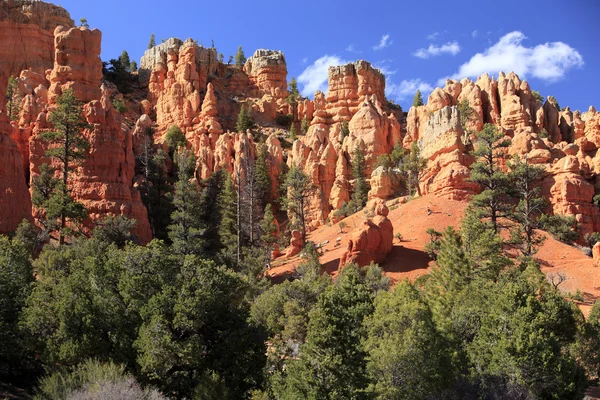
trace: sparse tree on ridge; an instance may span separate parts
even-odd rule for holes
[[[421,106],[424,104],[420,90],[417,90],[413,99],[412,106],[415,107]]]
[[[245,58],[244,52],[242,46],[239,46],[237,52],[235,56],[235,64],[240,68],[242,68],[246,61],[246,56]]]
[[[153,33],[152,33],[149,41],[148,48],[149,49],[151,49],[156,46],[155,34]]]

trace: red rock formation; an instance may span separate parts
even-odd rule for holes
[[[261,97],[268,95],[276,99],[283,99],[288,96],[287,85],[287,69],[284,54],[279,51],[260,49],[255,51],[252,57],[248,58],[244,66],[244,71],[248,76],[251,82],[257,87],[260,95],[256,97]]]
[[[8,78],[12,76],[18,77],[22,71],[28,69],[42,75],[48,69],[52,68],[54,56],[54,30],[57,25],[73,26],[73,22],[70,17],[68,12],[61,7],[42,2],[34,2],[25,5],[18,1],[10,0],[0,2],[0,93],[5,94],[7,86]],[[4,107],[5,97],[0,95],[0,110]]]
[[[293,230],[291,233],[290,246],[287,250],[285,254],[288,258],[295,256],[301,252],[303,247],[303,243],[302,234],[301,232],[297,230]]]
[[[24,218],[32,221],[31,210],[31,201],[30,196],[26,182],[26,175],[23,166],[22,156],[19,148],[15,142],[7,135],[1,132],[11,127],[7,123],[5,114],[0,114],[0,160],[2,160],[2,168],[0,168],[0,233],[13,233]]]
[[[383,262],[391,251],[393,247],[393,228],[391,222],[387,217],[389,210],[384,203],[379,203],[375,205],[376,216],[372,219],[365,219],[362,226],[356,229],[352,234],[352,238],[349,240],[347,252],[340,258],[339,271],[347,265],[351,263],[355,263],[359,266],[368,266],[371,262],[378,263]]]
[[[83,113],[91,127],[85,134],[90,143],[90,150],[79,174],[73,175],[70,183],[73,197],[85,205],[92,221],[99,219],[108,214],[120,214],[137,220],[136,234],[143,243],[151,240],[151,233],[145,208],[142,203],[139,194],[133,187],[135,161],[133,151],[131,131],[121,123],[121,116],[114,108],[107,89],[100,91],[102,63],[99,57],[101,35],[99,31],[82,28],[65,29],[59,26],[55,32],[56,59],[54,68],[49,75],[51,84],[48,96],[52,99],[67,88],[73,88],[77,97],[85,102]],[[40,114],[35,123],[30,143],[30,167],[32,180],[39,171],[39,166],[47,160],[45,156],[46,144],[39,136],[40,132],[51,127],[46,123],[47,110]]]

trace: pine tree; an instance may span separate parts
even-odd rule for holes
[[[49,120],[53,125],[55,130],[43,133],[40,135],[51,147],[45,152],[48,157],[60,163],[62,168],[62,178],[55,193],[49,198],[45,206],[49,218],[56,217],[60,219],[59,232],[59,244],[63,245],[67,228],[67,219],[74,223],[84,219],[87,215],[84,206],[73,200],[69,192],[69,177],[85,160],[90,145],[82,131],[90,127],[83,115],[81,103],[77,100],[72,89],[67,89],[56,100],[57,108],[50,113]]]
[[[258,145],[258,149],[253,168],[253,178],[255,182],[257,197],[260,203],[260,207],[263,208],[272,201],[273,197],[272,188],[272,180],[269,172],[271,168],[269,164],[267,146],[263,143]]]
[[[239,132],[245,132],[248,130],[253,130],[256,126],[254,119],[252,115],[252,110],[250,106],[242,105],[239,112],[236,125],[236,130]]]
[[[422,96],[420,90],[417,90],[413,99],[412,106],[415,107],[423,106],[424,103],[423,102]]]
[[[127,51],[125,50],[124,49],[118,60],[121,65],[121,66],[125,71],[130,72],[131,62]]]
[[[148,48],[149,49],[151,49],[156,46],[155,34],[153,33],[152,33],[149,41]]]
[[[173,212],[172,199],[169,195],[172,191],[172,187],[168,182],[164,167],[167,156],[166,152],[154,143],[153,135],[155,130],[148,128],[141,140],[141,154],[137,157],[138,166],[137,170],[144,178],[140,187],[140,192],[142,200],[148,211],[148,217],[153,237],[164,240],[168,239],[167,232],[167,226],[170,225],[170,216]]]
[[[9,76],[8,84],[5,98],[6,102],[6,111],[7,115],[12,122],[18,120],[19,116],[21,101],[21,97],[19,93],[18,83],[14,76]]]
[[[530,164],[526,157],[523,161],[520,157],[516,157],[513,161],[509,163],[510,173],[509,178],[511,186],[511,190],[519,202],[517,206],[510,214],[510,219],[517,223],[517,226],[511,229],[511,242],[520,246],[522,255],[527,258],[532,256],[537,251],[537,247],[543,243],[544,237],[535,231],[539,226],[539,218],[548,206],[548,201],[541,196],[541,191],[540,184],[545,172],[544,168]]]
[[[368,200],[368,192],[370,188],[365,178],[365,159],[362,150],[357,146],[354,150],[352,162],[352,172],[354,180],[354,189],[349,204],[349,212],[354,213],[360,211],[366,204]]]
[[[167,131],[165,135],[165,141],[168,146],[170,154],[173,155],[175,151],[181,147],[185,147],[187,144],[187,140],[185,135],[177,125],[172,125]]]
[[[301,130],[303,134],[307,134],[310,126],[310,124],[307,117],[305,117],[301,122]]]
[[[237,52],[235,56],[235,63],[239,68],[243,67],[246,61],[246,56],[245,58],[244,52],[242,46],[239,46]]]
[[[89,26],[88,22],[86,18],[80,18],[80,26],[87,28],[89,28]]]
[[[238,254],[238,248],[240,232],[238,230],[238,214],[237,209],[238,197],[233,180],[230,175],[226,173],[224,177],[223,187],[217,200],[220,208],[220,223],[218,233],[223,247],[228,259],[232,259],[231,254]]]
[[[288,172],[283,186],[287,188],[287,192],[281,200],[290,217],[292,229],[298,229],[302,232],[303,244],[306,240],[306,221],[309,202],[309,197],[313,195],[317,189],[308,176],[298,167],[293,165]]]
[[[224,55],[221,53],[219,53],[218,56],[218,60],[220,63],[224,63]]]
[[[181,255],[194,254],[198,255],[202,254],[204,246],[203,238],[204,230],[200,216],[202,203],[201,196],[196,183],[192,181],[195,164],[195,159],[186,149],[180,149],[176,155],[176,162],[178,170],[178,179],[175,185],[175,192],[173,202],[175,209],[171,216],[172,223],[169,227],[169,238],[171,239],[173,248],[176,253]]]
[[[473,197],[472,202],[473,206],[479,211],[479,218],[490,218],[491,227],[496,234],[499,230],[498,223],[498,218],[505,216],[509,210],[507,199],[508,176],[500,168],[501,161],[505,158],[504,149],[508,147],[510,142],[504,139],[504,134],[498,130],[496,126],[491,124],[486,124],[483,129],[477,135],[476,149],[472,154],[479,160],[471,165],[471,181],[480,185],[482,189],[481,193]]]
[[[261,237],[261,241],[264,247],[265,251],[266,265],[269,266],[270,264],[271,253],[274,245],[278,240],[277,236],[278,228],[275,218],[273,214],[271,204],[267,204],[264,210],[264,215],[262,220],[260,224],[262,234]]]
[[[418,195],[421,196],[420,185],[420,178],[423,171],[427,165],[427,160],[421,157],[419,147],[417,143],[413,142],[410,152],[404,159],[404,162],[402,168],[408,184],[409,192],[413,195],[415,190]]]
[[[295,124],[296,123],[292,122],[290,128],[290,139],[292,142],[296,140],[297,138],[297,134]]]
[[[459,113],[461,126],[464,132],[466,138],[470,133],[468,128],[468,124],[473,121],[476,117],[476,113],[474,109],[470,105],[468,99],[463,99],[457,106]]]
[[[465,212],[461,225],[460,231],[464,250],[468,256],[475,272],[479,275],[487,277],[491,279],[495,279],[503,268],[511,263],[503,253],[503,242],[499,235],[489,228],[489,225],[484,222],[480,219],[479,214],[473,207],[469,206]]]
[[[286,100],[288,103],[292,104],[296,104],[300,98],[301,97],[300,95],[295,77],[292,77],[292,78],[289,84],[289,94]]]
[[[373,311],[373,292],[364,277],[354,264],[344,268],[334,285],[329,286],[319,298],[316,305],[310,313],[306,344],[302,347],[299,359],[288,361],[286,370],[287,374],[282,380],[283,385],[276,387],[276,399],[360,399],[367,398],[366,391],[369,381],[366,369],[367,357],[363,344],[367,334],[367,328],[363,322]]]
[[[137,63],[136,61],[131,61],[130,64],[130,72],[137,72],[138,68]]]

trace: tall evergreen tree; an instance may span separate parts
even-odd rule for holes
[[[245,132],[248,130],[253,130],[256,126],[252,113],[252,110],[250,106],[242,105],[239,112],[236,125],[236,130],[239,132]]]
[[[166,152],[160,147],[154,143],[153,134],[154,132],[152,128],[148,128],[141,139],[141,153],[137,158],[138,165],[137,170],[144,178],[140,187],[140,192],[142,200],[147,209],[150,226],[154,237],[163,240],[168,240],[167,228],[170,223],[170,217],[173,211],[172,198],[172,187],[168,181],[164,167],[167,156]]]
[[[275,218],[273,214],[271,204],[267,204],[264,210],[264,215],[260,225],[261,231],[261,242],[264,247],[265,251],[266,266],[270,266],[271,253],[273,249],[274,244],[277,242],[278,238],[277,239],[278,227]]]
[[[60,221],[59,228],[59,244],[63,245],[65,237],[65,231],[68,230],[67,221],[74,223],[82,220],[88,215],[82,204],[74,201],[70,194],[69,187],[69,178],[85,160],[90,145],[82,130],[90,127],[82,113],[82,106],[75,96],[72,89],[67,89],[56,100],[57,108],[50,113],[49,120],[54,125],[54,130],[45,132],[40,135],[51,147],[45,152],[48,157],[60,163],[62,179],[57,185],[57,191],[48,200],[44,207],[51,217],[57,217]]]
[[[224,177],[223,188],[220,193],[217,201],[219,205],[221,219],[218,232],[225,254],[225,258],[231,261],[237,259],[236,255],[242,250],[237,248],[240,242],[237,238],[242,234],[238,230],[238,213],[237,211],[238,197],[235,185],[230,175],[226,173]]]
[[[365,321],[369,334],[365,344],[369,355],[368,369],[371,377],[371,391],[380,398],[393,399],[408,399],[443,398],[443,394],[451,382],[452,370],[450,360],[451,348],[435,327],[431,311],[417,289],[405,281],[395,286],[393,293],[381,292],[375,300],[375,313]]]
[[[413,99],[412,106],[414,107],[418,107],[423,105],[424,104],[420,90],[417,90]]]
[[[505,157],[505,149],[509,146],[510,142],[504,139],[504,134],[498,130],[496,126],[491,124],[486,124],[483,129],[477,135],[476,149],[472,153],[478,160],[471,165],[471,180],[480,185],[482,189],[481,193],[473,197],[472,202],[473,206],[479,211],[479,218],[489,218],[491,227],[495,233],[499,233],[498,219],[505,216],[509,210],[509,205],[507,201],[508,175],[501,170],[501,162]]]
[[[366,392],[369,381],[366,369],[367,361],[363,343],[367,332],[363,322],[373,311],[373,293],[356,266],[347,266],[340,274],[335,284],[328,287],[318,300],[317,304],[310,314],[306,343],[300,348],[301,354],[299,359],[288,362],[287,374],[275,388],[277,399],[296,399],[300,398],[317,399],[359,399],[367,397]]]
[[[272,179],[269,172],[271,168],[268,158],[267,146],[263,143],[258,145],[257,153],[253,168],[253,178],[255,182],[257,197],[260,202],[260,207],[263,208],[272,201],[273,197],[272,188]]]
[[[200,218],[202,205],[201,196],[196,183],[192,181],[195,164],[195,159],[186,149],[180,149],[176,155],[176,160],[178,171],[178,179],[175,185],[175,192],[173,202],[175,209],[171,216],[172,223],[169,227],[169,237],[173,244],[173,248],[175,252],[182,255],[191,254],[202,254],[204,247],[203,234],[204,236],[204,227]]]
[[[545,172],[544,168],[529,163],[526,157],[523,161],[520,157],[516,157],[513,161],[509,163],[510,172],[509,179],[511,183],[511,190],[519,202],[515,209],[510,214],[510,219],[517,223],[517,226],[511,229],[511,241],[515,244],[519,245],[522,255],[527,258],[532,256],[537,251],[537,247],[542,244],[544,237],[535,231],[539,226],[539,219],[549,204],[547,200],[541,196],[541,181]]]
[[[246,56],[245,58],[244,52],[242,46],[239,46],[237,52],[235,56],[235,64],[240,68],[242,68],[244,65],[246,61]]]
[[[288,103],[292,104],[296,104],[300,98],[301,97],[298,89],[297,82],[295,77],[292,77],[291,81],[289,83],[289,94],[286,100]]]
[[[119,62],[124,70],[129,73],[130,72],[131,63],[130,58],[127,51],[123,50],[122,54],[119,57]]]
[[[409,153],[404,158],[402,164],[402,169],[407,181],[410,194],[413,195],[415,191],[421,197],[420,182],[421,175],[427,164],[427,160],[421,157],[419,147],[417,143],[413,142]]]
[[[360,211],[366,204],[368,200],[368,193],[370,188],[365,178],[365,159],[362,150],[357,146],[353,152],[352,167],[352,172],[354,180],[354,189],[349,204],[349,212],[354,213]]]
[[[156,46],[155,34],[153,32],[150,37],[150,39],[148,45],[148,49],[151,49]]]
[[[20,108],[21,102],[21,97],[19,93],[18,83],[14,76],[10,76],[8,82],[7,90],[5,95],[6,105],[6,111],[7,115],[11,121],[16,121],[19,117]]]
[[[287,192],[282,198],[282,202],[290,217],[292,229],[298,229],[302,232],[303,244],[306,240],[306,223],[309,201],[309,197],[313,195],[317,189],[308,176],[298,167],[293,165],[288,172],[283,186],[287,188]]]

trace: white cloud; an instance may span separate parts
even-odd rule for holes
[[[392,39],[391,41],[390,39],[390,35],[388,34],[386,34],[382,36],[378,45],[374,46],[373,45],[373,50],[380,50],[387,47],[391,46],[393,43]]]
[[[345,49],[345,51],[352,53],[357,53],[357,54],[361,53],[361,52],[357,50],[353,44],[349,44]]]
[[[472,37],[475,38],[479,35],[479,34],[478,30],[474,30],[471,34]]]
[[[432,41],[437,39],[438,36],[440,36],[440,32],[434,32],[430,34],[426,37],[427,39]]]
[[[391,99],[401,100],[413,97],[416,91],[420,90],[425,99],[432,90],[433,92],[433,87],[429,83],[425,82],[420,79],[413,79],[411,80],[404,80],[397,84],[392,83],[386,84],[386,97],[393,98]]]
[[[451,76],[455,79],[466,77],[474,78],[484,73],[495,74],[501,71],[514,72],[523,78],[529,76],[549,81],[555,81],[563,78],[566,72],[573,67],[580,67],[584,65],[583,59],[577,50],[562,42],[556,42],[541,44],[534,47],[526,47],[521,44],[526,38],[522,32],[515,31],[505,35],[496,43],[481,53],[477,53],[467,62],[460,66],[459,71]]]
[[[317,60],[306,68],[298,77],[297,82],[302,85],[301,94],[304,96],[312,96],[318,89],[324,92],[327,90],[328,68],[331,66],[347,64],[348,62],[335,55],[325,55]]]
[[[445,53],[454,55],[458,54],[461,50],[460,46],[457,41],[449,42],[440,46],[430,44],[428,48],[422,48],[417,50],[413,55],[420,58],[426,59],[432,56],[437,56]]]

